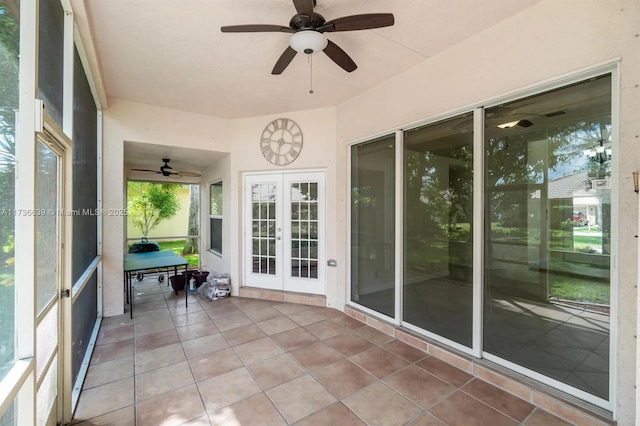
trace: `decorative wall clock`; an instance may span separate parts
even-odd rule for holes
[[[269,123],[262,132],[260,143],[262,153],[266,160],[275,165],[282,166],[292,163],[298,156],[302,150],[303,142],[303,136],[300,127],[292,120],[285,118],[279,118]]]

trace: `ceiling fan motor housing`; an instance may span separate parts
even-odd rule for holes
[[[310,16],[297,14],[292,17],[288,25],[296,32],[303,30],[315,30],[320,27],[326,22],[325,18],[321,15],[315,12]]]

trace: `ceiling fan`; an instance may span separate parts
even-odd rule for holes
[[[222,32],[236,33],[253,32],[276,32],[291,33],[290,44],[277,61],[272,71],[272,75],[279,75],[284,71],[298,53],[312,54],[322,51],[332,60],[347,72],[352,72],[358,67],[350,56],[333,42],[325,37],[322,33],[371,29],[392,26],[394,22],[394,16],[390,13],[379,13],[352,15],[326,21],[324,17],[313,10],[317,0],[292,0],[297,12],[291,19],[288,26],[265,24],[253,24],[224,26],[220,28]]]
[[[163,158],[164,165],[158,170],[142,169],[132,168],[131,171],[139,171],[160,174],[166,177],[170,177],[171,176],[179,178],[182,177],[200,177],[201,175],[197,173],[184,171],[179,171],[175,170],[169,165],[170,159],[166,158]]]

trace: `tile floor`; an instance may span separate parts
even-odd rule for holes
[[[165,284],[159,284],[152,275],[135,285],[135,319],[129,319],[129,314],[104,319],[73,422],[78,425],[163,425],[412,425],[568,425],[564,421],[455,367],[390,337],[334,309],[242,298],[213,301],[190,296],[188,309],[182,292],[176,297]]]

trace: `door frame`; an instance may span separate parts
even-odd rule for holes
[[[52,357],[57,357],[57,381],[56,385],[57,393],[53,408],[47,419],[47,423],[61,424],[63,420],[65,399],[64,392],[65,359],[69,353],[66,349],[65,339],[69,338],[70,333],[66,332],[65,323],[65,316],[71,311],[70,298],[62,298],[62,292],[65,287],[65,281],[69,268],[66,267],[66,259],[64,247],[67,246],[67,233],[71,228],[70,220],[63,212],[68,211],[67,203],[70,199],[66,191],[72,159],[70,153],[70,144],[61,131],[47,120],[44,131],[35,135],[36,151],[38,144],[42,143],[57,156],[57,211],[53,212],[47,211],[47,215],[54,214],[58,219],[56,225],[57,240],[56,245],[57,250],[56,261],[56,290],[55,295],[40,312],[35,312],[36,336],[38,327],[42,321],[57,304],[58,311],[56,320],[57,332],[56,349]],[[42,374],[41,381],[45,377],[49,370],[55,366],[49,360]],[[37,404],[37,396],[40,386],[36,377],[35,398]],[[38,289],[36,285],[35,291],[36,301]],[[38,184],[36,177],[35,184],[36,188]]]
[[[247,189],[249,183],[253,180],[257,181],[268,176],[276,176],[279,181],[276,186],[280,191],[281,202],[276,202],[276,209],[282,209],[282,212],[277,210],[277,223],[280,223],[279,239],[276,240],[276,250],[280,255],[280,259],[277,265],[277,271],[281,271],[265,286],[255,287],[268,290],[289,291],[301,292],[285,288],[288,276],[284,275],[286,267],[291,267],[291,255],[285,255],[284,243],[288,242],[290,238],[282,237],[290,227],[290,216],[283,207],[289,197],[285,197],[285,185],[287,181],[286,177],[290,177],[294,175],[317,174],[322,174],[322,185],[318,188],[318,192],[322,191],[322,204],[318,210],[318,221],[322,224],[319,228],[318,241],[321,241],[321,245],[318,249],[318,271],[317,286],[313,287],[311,292],[303,292],[309,294],[326,295],[327,288],[326,277],[326,203],[326,179],[327,173],[326,169],[312,168],[314,169],[302,169],[279,171],[246,172],[242,174],[242,226],[242,238],[241,247],[242,259],[241,264],[242,270],[243,286],[254,286],[247,282],[250,278],[250,267],[252,252],[252,246],[249,239],[252,232],[251,221],[251,195]],[[284,224],[289,217],[289,224]]]

